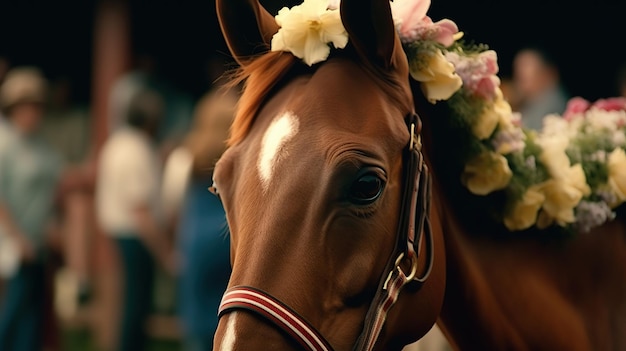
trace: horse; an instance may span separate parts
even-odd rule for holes
[[[426,215],[430,210],[428,172],[419,151],[419,127],[408,79],[408,62],[397,36],[387,0],[344,0],[341,4],[341,13],[350,42],[344,50],[334,52],[326,62],[309,68],[287,52],[266,52],[271,39],[278,29],[275,19],[255,0],[218,0],[216,5],[220,24],[230,51],[241,67],[246,83],[231,132],[230,146],[216,164],[214,174],[215,191],[223,202],[230,230],[232,271],[228,289],[224,297],[214,341],[214,350],[294,350],[298,349],[331,350],[398,350],[427,332],[435,323],[443,301],[445,265],[442,232]]]
[[[215,189],[224,203],[231,232],[231,256],[233,271],[223,302],[214,345],[215,350],[272,349],[400,350],[404,345],[420,338],[436,321],[453,346],[460,350],[615,350],[626,349],[626,227],[623,210],[617,210],[617,218],[587,233],[566,238],[531,230],[522,236],[488,224],[479,208],[468,211],[462,204],[466,190],[447,179],[455,174],[446,161],[453,151],[446,144],[445,113],[427,103],[419,87],[409,81],[406,57],[397,36],[387,0],[342,0],[340,11],[350,41],[344,50],[335,50],[327,60],[311,68],[301,64],[292,54],[267,51],[278,25],[256,0],[216,1],[220,24],[231,53],[242,67],[240,79],[247,79],[228,149],[215,168]],[[395,281],[402,290],[389,296]],[[396,302],[390,308],[380,308],[381,303]],[[414,115],[418,112],[424,125]]]

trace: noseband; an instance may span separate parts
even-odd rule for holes
[[[366,315],[363,329],[353,348],[354,351],[369,351],[373,349],[391,308],[397,300],[402,288],[413,283],[417,289],[422,286],[430,274],[434,260],[434,245],[428,215],[430,210],[431,180],[421,152],[421,143],[419,135],[421,128],[421,122],[416,114],[412,114],[407,120],[410,136],[410,142],[403,152],[404,174],[404,185],[401,212],[394,250],[387,263],[378,285],[377,291]],[[320,333],[302,317],[292,309],[269,294],[256,288],[245,286],[236,286],[227,290],[222,299],[218,313],[220,317],[235,310],[247,310],[265,318],[272,323],[280,330],[285,332],[305,350],[318,351],[332,351],[332,347]],[[419,251],[423,233],[427,239],[427,265],[422,275],[417,276]]]

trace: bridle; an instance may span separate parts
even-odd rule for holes
[[[353,348],[354,351],[369,351],[374,348],[391,307],[395,304],[402,289],[409,284],[415,285],[418,290],[427,279],[432,269],[434,261],[434,244],[428,214],[430,210],[431,181],[427,167],[423,159],[420,136],[421,122],[414,112],[407,119],[407,124],[410,134],[410,141],[403,153],[403,163],[405,167],[403,194],[398,230],[394,249],[387,263],[378,285],[377,291],[366,315],[363,329]],[[302,346],[303,350],[320,351],[332,351],[332,347],[316,329],[295,311],[268,293],[256,288],[247,286],[233,286],[225,292],[218,311],[219,317],[236,310],[246,310],[263,317]],[[422,275],[417,276],[419,247],[424,233],[428,242],[427,265]]]

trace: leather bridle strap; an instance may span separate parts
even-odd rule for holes
[[[391,272],[383,288],[384,294],[381,300],[375,307],[374,317],[369,319],[366,337],[359,339],[359,343],[355,344],[355,350],[371,351],[374,347],[387,317],[387,314],[391,308],[396,302],[401,291],[404,286],[411,281],[410,277],[407,277],[399,266]]]
[[[300,344],[304,350],[319,351],[332,351],[333,349],[327,341],[306,320],[286,305],[269,294],[259,289],[246,286],[236,286],[229,289],[224,295],[221,302],[218,313],[220,317],[224,314],[234,310],[247,310],[263,317],[267,319],[289,335],[292,339]]]
[[[372,351],[387,318],[387,313],[397,298],[403,287],[410,283],[421,286],[429,276],[434,262],[434,243],[428,220],[428,216],[430,196],[430,180],[427,167],[423,161],[418,130],[420,121],[416,114],[408,117],[407,123],[411,136],[411,141],[405,150],[404,161],[406,171],[404,181],[402,205],[398,230],[395,247],[384,271],[386,275],[380,283],[364,322],[364,328],[352,350],[357,351]],[[422,239],[422,233],[428,241],[427,265],[423,274],[417,277],[417,269],[420,243]],[[403,266],[408,267],[406,275],[403,270]]]

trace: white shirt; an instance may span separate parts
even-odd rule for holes
[[[5,118],[0,112],[0,147],[1,147],[9,142],[9,140],[12,136],[12,131],[8,121],[7,122]]]
[[[0,228],[0,278],[9,278],[15,273],[19,265],[20,258],[19,257],[19,250],[16,243],[5,234],[1,225]],[[0,150],[5,145],[9,143],[9,140],[12,136],[7,122],[4,117],[0,112]]]
[[[188,186],[191,171],[193,163],[193,157],[189,151],[183,147],[178,147],[171,152],[165,163],[162,184],[162,194],[163,212],[169,218],[181,210],[185,193]]]
[[[96,214],[100,225],[109,235],[117,237],[129,237],[136,236],[138,232],[134,217],[134,211],[141,206],[147,206],[152,209],[154,217],[159,219],[160,167],[157,151],[147,136],[140,131],[129,128],[120,128],[112,134],[103,147],[100,157],[96,188]]]

